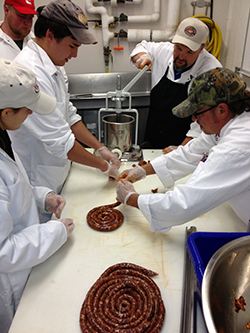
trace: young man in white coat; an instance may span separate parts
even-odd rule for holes
[[[222,67],[219,61],[211,54],[204,49],[206,39],[209,33],[207,25],[198,19],[190,17],[185,19],[181,22],[171,43],[169,42],[149,42],[143,41],[137,45],[130,55],[131,59],[136,65],[140,69],[147,65],[151,68],[152,80],[152,86],[150,98],[150,106],[144,140],[150,143],[150,147],[154,149],[162,149],[168,147],[164,150],[165,154],[180,145],[185,143],[200,134],[199,127],[193,123],[191,129],[190,126],[192,120],[190,116],[185,119],[179,119],[173,116],[172,111],[173,108],[187,98],[190,88],[195,77],[208,70],[217,67]]]
[[[26,120],[18,131],[10,134],[15,149],[18,153],[27,171],[31,184],[49,186],[59,194],[70,169],[71,161],[83,164],[98,169],[111,179],[116,179],[120,163],[116,155],[112,153],[89,132],[83,123],[76,109],[69,100],[69,96],[64,80],[64,74],[61,67],[72,58],[77,57],[78,48],[83,44],[91,44],[96,43],[94,36],[89,32],[87,19],[81,8],[68,0],[59,0],[51,2],[40,11],[34,28],[35,40],[29,41],[27,45],[14,60],[32,70],[36,75],[41,90],[57,99],[57,106],[55,112],[45,117],[34,114]],[[97,151],[101,158],[87,151],[78,141],[83,143]]]
[[[26,45],[29,40],[34,38],[34,35],[31,31],[33,21],[33,17],[37,14],[35,10],[34,0],[5,0],[4,5],[4,20],[0,27],[0,58],[3,58],[13,60],[18,54],[22,48],[26,46]]]
[[[163,232],[169,230],[172,226],[182,224],[198,217],[227,201],[240,219],[248,225],[250,214],[250,146],[249,142],[250,134],[250,92],[246,90],[246,84],[236,73],[224,68],[217,68],[200,75],[194,81],[187,99],[173,109],[173,114],[178,117],[183,118],[190,116],[198,123],[202,131],[198,138],[192,140],[184,146],[180,146],[169,154],[160,156],[145,166],[133,168],[122,173],[117,188],[117,194],[118,200],[128,205],[139,208],[145,217],[149,221],[151,230]],[[165,187],[171,188],[175,181],[192,173],[185,185],[176,185],[174,189],[163,193],[143,195],[137,194],[131,182],[141,179],[150,174],[157,174]]]
[[[9,60],[0,59],[0,71],[1,75],[0,88],[0,210],[1,214],[0,223],[0,333],[7,333],[20,300],[32,267],[41,263],[53,254],[64,244],[74,228],[73,220],[67,218],[62,220],[51,220],[43,224],[39,223],[38,205],[42,211],[48,210],[55,213],[57,218],[61,217],[61,212],[65,205],[65,200],[59,195],[52,192],[50,188],[42,187],[32,187],[29,182],[27,174],[18,156],[12,148],[7,131],[17,130],[25,119],[34,111],[44,116],[54,111],[56,105],[56,101],[39,90],[34,73],[21,65]]]

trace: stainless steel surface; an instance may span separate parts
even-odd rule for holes
[[[83,74],[68,74],[69,84],[69,90],[70,94],[75,96],[79,94],[83,98],[82,94],[93,94],[97,99],[98,97],[103,98],[103,94],[105,94],[109,91],[114,91],[116,87],[117,77],[119,74],[120,78],[120,84],[121,88],[126,86],[138,73],[138,71],[134,72],[114,73],[105,73]],[[141,96],[142,93],[148,95],[150,94],[151,86],[151,72],[146,72],[143,77],[143,80],[139,80],[131,87],[130,91],[133,95],[137,95]]]
[[[202,284],[202,304],[204,316],[209,333],[244,333],[248,331],[245,328],[246,324],[250,321],[250,236],[245,236],[237,239],[226,244],[217,251],[210,260],[205,271]],[[246,311],[241,310],[236,314],[234,303],[234,297],[239,298],[240,296],[244,297],[246,303],[245,307]]]
[[[115,148],[119,148],[122,152],[126,152],[131,148],[132,144],[132,125],[134,121],[134,117],[128,115],[120,114],[110,114],[103,117],[102,120],[104,124],[104,145],[111,150]]]
[[[182,299],[181,321],[180,326],[180,333],[194,333],[195,329],[195,300],[196,282],[196,278],[193,266],[185,246],[184,255],[184,267],[183,276]],[[197,231],[196,227],[192,226],[186,229],[186,234],[185,245],[187,239],[189,235]]]

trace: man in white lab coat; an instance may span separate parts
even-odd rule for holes
[[[117,194],[118,200],[129,205],[139,208],[149,222],[152,231],[166,231],[173,226],[187,222],[196,218],[221,204],[228,201],[238,217],[248,225],[250,214],[250,147],[249,143],[250,133],[250,92],[246,90],[246,84],[236,73],[224,68],[217,68],[200,75],[193,82],[188,98],[173,109],[173,114],[178,117],[183,118],[190,116],[198,123],[202,131],[198,138],[193,139],[184,146],[180,146],[169,154],[160,156],[142,168],[138,167],[122,172],[117,188]],[[176,180],[193,173],[185,185],[176,185],[174,189],[165,193],[142,195],[137,194],[131,182],[141,179],[150,174],[157,174],[165,187],[171,188]]]
[[[87,130],[75,108],[69,100],[69,96],[64,79],[64,73],[61,67],[73,57],[77,57],[78,48],[83,44],[91,44],[96,43],[94,36],[89,32],[87,19],[80,7],[67,0],[58,0],[51,2],[43,8],[38,8],[40,13],[34,27],[35,37],[34,41],[29,41],[27,46],[19,53],[15,60],[32,70],[36,75],[41,90],[57,99],[57,106],[55,112],[45,117],[35,114],[31,115],[22,125],[20,129],[10,134],[15,149],[18,153],[28,174],[31,184],[49,186],[59,194],[70,169],[71,160],[98,169],[114,180],[117,176],[120,163],[117,157],[104,146]],[[87,151],[78,141],[83,143],[97,151],[101,158]]]
[[[48,210],[55,213],[57,218],[60,218],[61,212],[66,202],[61,196],[54,193],[48,187],[32,187],[29,182],[27,174],[17,154],[12,149],[10,140],[6,130],[15,130],[19,128],[24,120],[34,111],[44,116],[53,112],[56,106],[56,101],[39,90],[34,73],[23,66],[12,61],[0,58],[0,65],[1,78],[0,83],[0,209],[1,214],[0,223],[0,333],[7,333],[21,297],[32,267],[41,263],[53,254],[64,244],[74,228],[73,220],[67,218],[62,220],[52,220],[40,225],[37,205],[44,211]]]
[[[168,152],[179,145],[187,142],[201,133],[196,123],[192,123],[192,127],[190,129],[191,117],[180,119],[173,116],[172,111],[173,108],[187,98],[188,92],[195,77],[208,70],[217,67],[223,67],[218,60],[204,49],[205,41],[208,36],[209,32],[207,25],[198,19],[190,17],[185,19],[181,22],[171,43],[169,42],[149,42],[143,41],[137,45],[130,55],[132,61],[136,64],[138,68],[142,68],[146,65],[151,66],[152,80],[152,87],[150,99],[150,106],[144,140],[151,144],[151,148],[158,149],[169,147],[163,151]]]
[[[26,45],[29,40],[34,38],[34,34],[31,31],[32,26],[33,18],[36,13],[34,4],[34,0],[6,0],[4,3],[4,20],[0,27],[0,58],[4,58],[12,60],[15,58],[22,48],[26,46]]]

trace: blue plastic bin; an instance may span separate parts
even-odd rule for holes
[[[250,235],[250,233],[244,232],[245,233],[217,232],[195,232],[190,235],[187,240],[186,244],[187,250],[196,274],[197,280],[198,291],[201,296],[201,289],[202,281],[205,269],[210,259],[217,250],[227,243],[237,238],[246,236]]]

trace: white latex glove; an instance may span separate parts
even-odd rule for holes
[[[113,164],[119,169],[120,165],[120,160],[119,160],[117,155],[111,152],[107,147],[104,146],[100,148],[97,151],[102,159],[108,162],[109,163],[111,162]]]
[[[152,60],[149,54],[145,54],[141,55],[137,60],[136,63],[135,63],[138,69],[143,69],[147,64],[149,67],[149,69],[152,65]]]
[[[137,194],[137,193],[134,188],[134,187],[131,182],[127,181],[123,179],[124,180],[119,181],[117,185],[117,190],[116,188],[117,195],[116,200],[125,204],[125,206],[129,198],[132,194]]]
[[[102,173],[105,174],[109,176],[109,180],[111,181],[115,181],[117,179],[118,175],[118,167],[116,165],[108,163],[109,162],[105,161],[107,163],[108,167],[108,169]]]
[[[61,214],[62,211],[65,206],[66,202],[64,198],[61,196],[54,193],[48,193],[45,199],[45,209],[50,212],[55,213],[56,217],[59,218],[60,218]]]
[[[73,224],[73,219],[67,218],[63,219],[59,222],[62,222],[66,228],[67,232],[67,237],[69,237],[73,231],[75,227],[74,222]]]
[[[169,146],[167,147],[162,150],[164,154],[166,154],[172,151],[177,149],[179,147],[177,146]]]
[[[146,176],[146,171],[141,166],[137,165],[137,166],[130,169],[126,170],[123,171],[118,178],[118,182],[119,181],[123,179],[132,183],[133,183],[140,180],[144,179]]]

